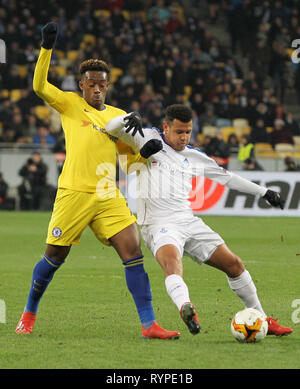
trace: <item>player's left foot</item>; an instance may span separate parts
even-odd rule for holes
[[[293,332],[293,329],[288,327],[286,327],[279,325],[277,321],[274,319],[270,317],[267,317],[266,319],[268,323],[268,331],[267,335],[272,335],[281,336],[288,335]]]
[[[19,334],[28,334],[32,333],[34,325],[36,318],[36,314],[29,312],[25,312],[27,313],[23,313],[20,319],[16,329],[15,332]]]
[[[179,339],[180,335],[181,335],[180,332],[176,331],[170,331],[166,330],[159,326],[159,324],[155,321],[151,327],[147,329],[146,330],[143,326],[142,329],[142,337],[146,339],[155,339],[153,338],[160,339]]]

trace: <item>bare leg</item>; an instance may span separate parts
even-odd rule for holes
[[[224,272],[230,277],[236,277],[240,275],[245,269],[242,260],[238,256],[231,252],[229,248],[225,244],[221,244],[223,245],[218,246],[208,261],[205,262],[206,264],[216,268]]]
[[[138,229],[136,223],[133,223],[109,239],[112,245],[115,249],[119,255],[122,260],[125,261],[142,255],[140,244],[140,237]]]
[[[257,291],[250,274],[245,268],[241,259],[236,255],[230,251],[228,247],[224,244],[221,244],[215,251],[211,257],[206,263],[207,264],[225,272],[226,273],[229,285],[233,291],[241,300],[245,306],[245,307],[258,309],[260,312],[264,313],[263,309],[257,295]]]

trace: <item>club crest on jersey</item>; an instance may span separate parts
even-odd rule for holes
[[[53,237],[57,238],[61,237],[62,233],[62,231],[59,227],[55,227],[54,229],[53,227],[52,233]]]
[[[163,228],[159,231],[162,233],[166,233],[168,230],[165,228]]]
[[[189,166],[189,162],[187,158],[185,158],[183,162],[184,162],[185,166]]]

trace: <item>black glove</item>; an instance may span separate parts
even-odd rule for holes
[[[128,133],[133,129],[133,132],[130,134],[134,137],[137,132],[143,137],[144,137],[144,134],[142,128],[142,120],[140,115],[138,112],[134,112],[124,118],[124,120],[126,123],[125,128],[125,132]]]
[[[56,41],[57,35],[57,24],[53,22],[50,22],[44,26],[41,31],[42,35],[42,41],[41,46],[46,49],[52,49],[54,46]]]
[[[140,150],[140,154],[143,158],[147,159],[148,158],[152,155],[158,152],[163,148],[163,142],[157,139],[152,139],[147,142],[144,145]]]
[[[266,199],[272,206],[277,207],[279,206],[282,210],[285,202],[282,200],[279,194],[280,193],[275,192],[271,190],[267,190],[266,194],[262,197],[265,199]]]

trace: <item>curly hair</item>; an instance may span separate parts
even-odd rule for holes
[[[79,72],[82,76],[86,71],[99,71],[106,72],[108,76],[108,80],[110,76],[110,69],[108,65],[105,61],[97,59],[89,59],[84,61],[80,64],[79,71]]]
[[[191,108],[185,105],[181,104],[175,104],[168,106],[166,110],[165,121],[169,123],[170,123],[175,119],[179,120],[182,122],[187,123],[191,121],[192,119],[192,112]]]

